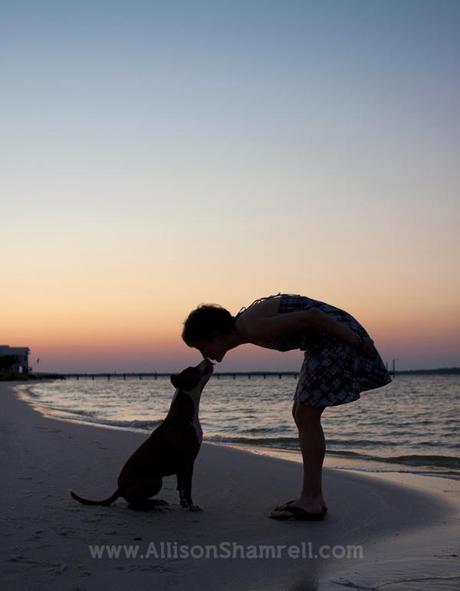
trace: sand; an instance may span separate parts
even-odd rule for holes
[[[14,394],[13,383],[0,384],[1,417],[0,444],[3,496],[1,507],[1,591],[13,589],[42,590],[145,590],[162,589],[185,590],[286,590],[291,591],[356,589],[413,590],[460,589],[459,539],[460,487],[457,481],[406,474],[367,475],[329,468],[324,470],[324,488],[330,512],[322,522],[282,522],[267,518],[272,507],[296,496],[301,480],[300,466],[294,462],[204,443],[196,463],[194,481],[194,500],[204,511],[190,512],[178,506],[174,478],[166,478],[160,497],[171,503],[165,510],[147,513],[131,512],[122,498],[109,507],[84,507],[70,498],[68,489],[91,498],[104,498],[114,492],[117,475],[124,461],[145,438],[142,434],[70,423],[43,416]],[[120,552],[119,558],[107,556],[109,551]],[[102,557],[93,557],[91,552],[100,552]],[[124,552],[138,552],[135,558]]]

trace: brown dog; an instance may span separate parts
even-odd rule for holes
[[[118,488],[111,497],[101,501],[95,501],[82,498],[70,491],[71,497],[83,504],[108,506],[121,496],[129,503],[129,509],[146,511],[167,503],[159,499],[150,499],[161,490],[163,476],[177,474],[177,488],[182,506],[192,510],[200,510],[199,506],[193,505],[191,493],[194,462],[202,442],[202,432],[199,420],[199,405],[201,394],[213,371],[213,364],[205,358],[198,366],[185,368],[181,373],[171,376],[171,381],[176,390],[167,416],[151,435],[132,455],[127,461],[118,477]]]

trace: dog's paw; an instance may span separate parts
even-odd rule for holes
[[[191,504],[189,507],[189,511],[196,512],[200,512],[204,510],[200,507],[201,506]]]

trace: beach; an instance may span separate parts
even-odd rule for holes
[[[378,589],[458,589],[460,585],[459,547],[460,483],[451,479],[397,473],[369,474],[325,468],[323,485],[330,512],[321,522],[294,522],[268,519],[271,508],[294,497],[299,491],[301,470],[295,462],[204,442],[196,462],[193,489],[194,500],[204,511],[192,513],[178,506],[175,477],[166,477],[159,497],[171,504],[164,510],[146,513],[130,511],[122,498],[109,507],[82,506],[70,498],[69,489],[89,498],[106,498],[115,490],[118,473],[128,457],[145,438],[143,434],[96,426],[82,425],[43,416],[17,397],[13,389],[15,382],[0,383],[1,417],[1,465],[5,483],[2,507],[2,590],[19,589],[92,591],[106,586],[112,590],[189,589],[301,590]]]

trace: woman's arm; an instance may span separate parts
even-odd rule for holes
[[[310,309],[264,317],[249,317],[240,319],[240,331],[248,338],[249,342],[263,341],[264,342],[270,342],[277,339],[301,333],[309,329],[316,328],[319,316],[317,309]]]
[[[366,336],[362,336],[331,316],[318,309],[319,314],[316,321],[317,323],[317,328],[326,332],[346,342],[353,347],[357,349],[359,353],[367,357],[374,349],[374,345],[373,340]]]
[[[350,345],[359,349],[361,353],[366,354],[373,348],[373,342],[371,339],[363,338],[354,331],[350,329],[343,323],[338,321],[331,316],[316,308],[292,312],[269,317],[254,318],[244,326],[244,332],[249,341],[264,341],[268,342],[291,335],[299,334],[304,331],[309,329],[320,330],[332,335],[342,340]]]
[[[361,337],[354,331],[347,327],[347,326],[328,314],[320,310],[317,310],[318,314],[316,328],[334,336],[348,343],[349,345],[357,347],[361,342]]]

